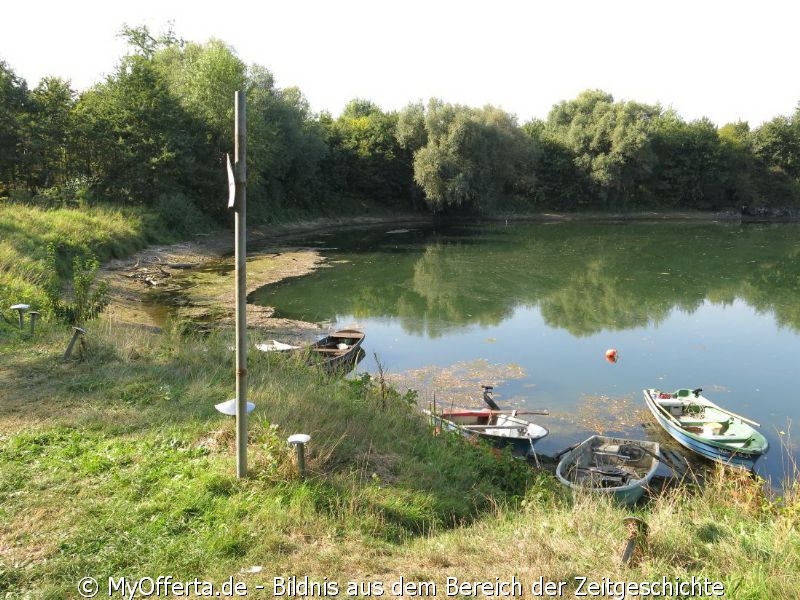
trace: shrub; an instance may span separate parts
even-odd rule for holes
[[[73,257],[72,266],[72,302],[65,302],[62,297],[62,287],[56,264],[56,251],[53,244],[48,244],[46,261],[49,278],[45,286],[45,291],[49,308],[57,319],[72,325],[79,325],[97,317],[104,310],[108,303],[108,286],[106,282],[95,282],[99,268],[99,262],[93,254],[85,255],[80,254]]]

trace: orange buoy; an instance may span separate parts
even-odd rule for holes
[[[605,356],[606,360],[610,363],[616,363],[618,359],[618,354],[616,349],[612,348],[611,348],[606,351]]]

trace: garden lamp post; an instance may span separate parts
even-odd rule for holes
[[[19,315],[19,328],[22,329],[24,324],[24,314],[30,307],[31,305],[19,303],[21,304],[16,304],[10,307],[10,309],[18,311]]]

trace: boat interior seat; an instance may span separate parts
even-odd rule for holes
[[[682,426],[698,427],[702,427],[709,422],[702,419],[698,419],[693,417],[689,415],[679,416],[678,420]]]
[[[510,437],[518,435],[524,435],[525,431],[525,427],[510,419],[505,415],[498,415],[496,422],[497,429],[488,428],[484,431],[490,435]]]
[[[658,399],[657,402],[659,405],[665,408],[682,408],[687,404],[682,400],[670,398],[666,399]]]
[[[726,419],[720,420],[716,419],[712,421],[706,420],[699,420],[695,419],[691,416],[683,416],[678,418],[683,427],[694,427],[702,429],[702,433],[703,437],[713,438],[717,437],[730,439],[735,432],[726,433],[730,424],[730,419]]]

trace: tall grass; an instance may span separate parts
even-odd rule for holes
[[[311,547],[325,548],[333,563],[318,559],[306,567],[322,575],[349,571],[356,544],[374,551],[479,518],[498,503],[511,503],[524,494],[532,473],[522,464],[451,436],[433,439],[425,424],[402,397],[381,398],[379,388],[369,379],[332,379],[294,360],[256,352],[249,363],[251,398],[258,407],[250,416],[249,446],[250,478],[241,482],[234,477],[234,421],[215,412],[214,404],[234,396],[229,332],[203,337],[182,336],[177,328],[158,335],[101,321],[88,326],[88,346],[73,362],[60,361],[65,336],[57,327],[44,328],[38,342],[23,340],[3,351],[0,399],[0,503],[6,525],[0,529],[0,546],[11,549],[0,565],[0,587],[40,592],[43,597],[65,597],[82,574],[171,573],[177,576],[222,578],[252,564],[265,565],[274,572],[292,568],[291,556],[307,554]],[[310,433],[307,479],[299,480],[286,437],[294,432]]]
[[[74,209],[62,208],[49,210],[27,205],[0,205],[0,308],[17,303],[27,303],[38,309],[45,303],[45,296],[42,287],[50,275],[44,267],[48,245],[52,245],[57,251],[59,276],[68,277],[74,255],[93,255],[100,261],[126,256],[156,240],[168,239],[169,233],[161,229],[154,215],[133,210],[124,211],[118,208],[95,207],[90,209]]]

